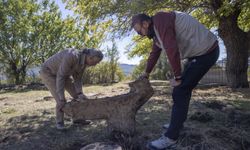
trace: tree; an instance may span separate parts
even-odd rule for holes
[[[8,65],[7,69],[9,76],[13,76],[16,84],[23,83],[26,72],[26,68],[32,59],[35,50],[30,43],[31,40],[35,40],[31,36],[33,32],[32,27],[32,22],[35,18],[32,16],[39,10],[39,6],[33,3],[35,1],[27,1],[23,2],[19,1],[10,0],[8,1],[0,1],[0,15],[1,13],[0,20],[1,21],[0,28],[0,50],[1,62]]]
[[[90,47],[97,48],[100,46],[100,42],[104,39],[105,32],[110,22],[100,25],[93,25],[88,23],[88,21],[84,21],[80,18],[67,17],[66,19],[62,19],[58,6],[54,2],[50,2],[47,0],[40,1],[34,0],[19,1],[13,0],[7,1],[0,1],[0,44],[0,57],[1,63],[5,64],[6,68],[5,69],[8,77],[16,84],[24,83],[25,81],[27,66],[39,65],[45,61],[46,59],[60,50],[70,47],[75,48],[79,48]]]
[[[168,79],[168,75],[167,77],[168,72],[170,72],[170,67],[168,61],[167,61],[165,53],[162,53],[157,63],[155,68],[152,73],[151,78],[153,79],[160,80],[164,80]]]
[[[142,59],[139,64],[140,65],[137,65],[133,71],[131,77],[132,75],[132,79],[136,79],[142,74],[145,69],[146,63],[146,59]]]
[[[0,62],[0,86],[2,83],[3,78],[4,80],[4,68],[5,70],[4,64],[1,64]]]
[[[107,52],[106,53],[109,64],[110,71],[111,81],[112,83],[115,82],[115,76],[118,69],[118,65],[119,53],[116,45],[113,39],[112,43],[112,47],[111,48],[107,48]]]
[[[43,3],[38,4],[40,8],[36,13],[40,14],[38,15],[33,14],[33,17],[36,18],[33,22],[32,28],[33,32],[32,35],[32,39],[30,43],[36,51],[33,58],[35,58],[34,63],[36,64],[40,64],[42,63],[49,57],[63,48],[66,44],[65,37],[66,39],[65,32],[72,28],[73,24],[66,23],[69,18],[68,18],[64,21],[61,17],[61,12],[60,12],[58,7],[54,2],[50,3],[49,2],[48,0],[45,0],[41,2]]]
[[[112,47],[110,48],[108,47],[105,52],[105,61],[102,62],[96,66],[88,69],[84,72],[84,83],[94,84],[105,83],[113,83],[117,81],[121,81],[124,77],[124,75],[118,63],[119,57],[119,53],[116,45],[113,39],[112,41]]]
[[[240,0],[242,1],[237,0],[233,1],[223,0],[213,0],[207,1],[201,0],[188,6],[189,11],[192,11],[191,6],[195,6],[199,9],[194,9],[193,14],[203,23],[210,27],[217,27],[219,35],[223,41],[225,45],[227,52],[227,56],[226,71],[229,85],[233,88],[240,88],[240,87],[244,88],[249,86],[247,78],[248,60],[249,55],[248,54],[250,50],[250,30],[249,32],[250,26],[250,2],[246,0]]]
[[[248,80],[247,72],[248,68],[248,59],[249,55],[248,54],[250,50],[250,33],[249,29],[250,20],[249,15],[250,17],[250,2],[244,1],[238,1],[234,2],[228,7],[232,7],[233,11],[230,10],[230,8],[227,11],[227,13],[220,13],[222,9],[226,9],[228,5],[227,2],[218,1],[212,1],[212,7],[219,22],[219,26],[218,29],[219,35],[223,40],[225,44],[227,51],[227,61],[226,68],[227,76],[229,80],[229,85],[234,88],[245,87],[249,87]],[[245,22],[248,27],[244,26],[241,27],[240,24]],[[247,19],[244,21],[242,20]]]
[[[247,79],[248,57],[248,53],[250,50],[250,23],[249,19],[250,13],[250,2],[247,0],[192,0],[156,0],[139,1],[119,0],[110,2],[106,0],[80,1],[73,1],[65,0],[70,8],[74,8],[74,10],[83,16],[90,18],[95,21],[100,23],[104,20],[110,19],[114,20],[112,26],[115,33],[122,35],[128,31],[129,27],[129,20],[133,14],[144,12],[149,14],[153,14],[157,11],[162,10],[178,10],[188,12],[195,16],[209,28],[218,28],[219,35],[224,42],[227,50],[227,63],[226,67],[229,84],[232,88],[249,87]]]
[[[104,61],[94,67],[88,68],[84,71],[83,78],[83,83],[86,84],[94,84],[107,83],[111,83],[114,81],[112,80],[111,71],[110,62],[106,61]],[[118,64],[114,67],[116,67],[116,70],[114,76],[116,77],[116,81],[121,81],[124,77],[124,75],[121,69],[118,65]]]
[[[143,73],[143,71],[145,71],[147,57],[151,50],[152,41],[146,38],[140,38],[139,36],[135,36],[133,39],[133,41],[137,42],[136,46],[133,47],[129,54],[130,59],[131,58],[135,56],[142,56],[143,58],[143,59],[133,72],[132,74],[132,78],[134,79],[138,78],[139,75]],[[163,52],[160,57],[158,61],[151,74],[151,79],[158,79],[163,80],[167,78],[166,75],[170,70],[170,67],[166,58],[165,52]]]

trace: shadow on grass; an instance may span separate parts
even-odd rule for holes
[[[105,136],[100,136],[97,134],[106,134],[102,130],[103,126],[71,126],[68,118],[65,125],[70,126],[65,130],[62,131],[56,130],[54,117],[50,117],[52,111],[48,111],[42,115],[23,115],[15,117],[8,119],[6,123],[4,124],[3,129],[1,126],[0,132],[1,136],[0,141],[0,149],[8,150],[8,149],[12,150],[16,149],[21,150],[33,149],[40,150],[68,150],[79,149],[93,140],[99,141]]]
[[[250,100],[235,100],[234,102],[233,100],[233,105],[234,105],[239,109],[243,110],[244,111],[249,111],[250,109]]]
[[[38,110],[39,113],[35,113],[27,115],[22,115],[8,119],[4,125],[0,129],[0,149],[9,150],[25,150],[29,149],[44,150],[77,150],[86,145],[95,142],[109,142],[105,124],[101,124],[99,120],[90,125],[82,127],[71,127],[64,131],[57,131],[54,126],[54,110]],[[210,101],[211,100],[202,102],[198,101],[194,103],[192,102],[191,106],[195,106],[196,109],[190,109],[191,111],[189,117],[198,112],[204,112],[206,117],[208,112],[214,119],[209,119],[206,123],[199,120],[205,116],[198,113],[197,117],[193,120],[188,118],[186,128],[181,134],[178,146],[181,149],[195,149],[199,150],[210,149],[226,149],[230,150],[239,149],[250,149],[250,130],[249,126],[250,122],[250,114],[234,107],[227,107],[230,102]],[[170,109],[171,99],[163,97],[163,94],[168,94],[168,90],[166,93],[159,93],[144,105],[138,112],[136,116],[137,123],[136,126],[137,132],[135,137],[130,138],[124,137],[119,139],[118,144],[123,146],[124,150],[146,150],[145,146],[148,142],[160,137],[163,132],[162,125],[168,122],[170,115]],[[242,106],[249,110],[248,104],[250,104],[247,100],[237,100],[234,101],[237,105]],[[65,125],[70,126],[69,118],[67,120]],[[218,95],[214,95],[215,98]]]
[[[0,94],[13,93],[24,93],[36,90],[37,91],[49,91],[46,89],[18,89],[14,90],[4,90],[0,91]]]
[[[38,110],[39,113],[29,114],[13,117],[8,119],[4,125],[0,130],[0,149],[9,150],[25,150],[29,149],[44,150],[78,150],[88,144],[96,142],[110,142],[111,140],[107,132],[106,128],[106,124],[100,124],[101,120],[93,121],[92,125],[82,126],[71,126],[70,118],[65,119],[66,126],[70,127],[63,131],[56,130],[55,126],[54,113],[52,108],[48,110]],[[160,122],[165,122],[162,120],[160,121],[159,117],[166,118],[161,116],[162,110],[154,110],[154,111],[145,113],[141,112],[138,114],[137,121],[137,134],[133,137],[122,137],[115,141],[113,141],[120,145],[126,150],[146,150],[145,146],[149,139],[152,139],[152,133],[158,132],[160,134],[161,127],[154,126]],[[152,118],[145,117],[149,114]]]
[[[33,90],[45,90],[47,89],[44,84],[40,83],[29,83],[29,84],[13,85],[0,85],[0,94],[8,93],[11,92],[15,93],[22,92],[27,92]]]

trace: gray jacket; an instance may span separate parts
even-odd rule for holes
[[[85,54],[81,51],[74,49],[66,49],[57,53],[52,56],[42,64],[41,69],[47,71],[47,73],[56,77],[56,90],[60,100],[64,100],[65,99],[64,88],[65,84],[65,80],[71,76],[73,77],[74,83],[75,88],[77,93],[81,93],[82,91],[82,86],[83,82],[82,81],[83,73],[85,69],[86,65],[85,64],[85,60],[86,54]]]

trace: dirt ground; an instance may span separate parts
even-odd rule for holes
[[[67,117],[66,122],[67,130],[63,131],[56,131],[55,126],[54,111],[55,103],[47,90],[27,89],[22,90],[18,89],[9,91],[3,90],[0,91],[0,150],[29,150],[33,149],[40,150],[78,150],[85,145],[96,142],[111,142],[110,138],[107,134],[105,120],[94,120],[90,125],[84,126],[71,126],[71,119]],[[194,90],[190,106],[188,118],[181,133],[178,143],[177,150],[250,150],[250,89],[230,90],[232,89],[222,86],[213,87],[203,86],[199,86]],[[169,122],[172,102],[171,97],[171,89],[168,82],[160,81],[151,81],[155,92],[154,96],[139,110],[136,117],[137,123],[136,127],[137,131],[135,136],[130,138],[122,138],[115,142],[123,147],[124,150],[146,150],[145,144],[150,141],[161,136],[164,131],[162,125]],[[91,98],[111,96],[126,93],[129,91],[127,83],[120,83],[116,84],[103,86],[90,86],[84,87],[85,94]]]

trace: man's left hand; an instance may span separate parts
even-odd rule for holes
[[[170,79],[170,85],[173,87],[175,87],[181,84],[182,80],[180,80]]]

